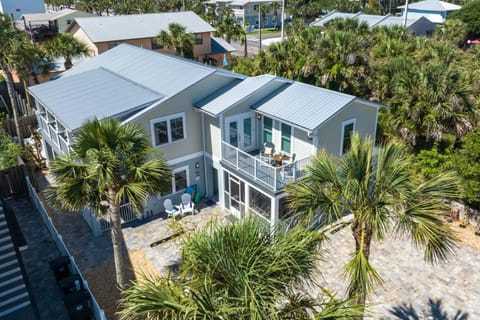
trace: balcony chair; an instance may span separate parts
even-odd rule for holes
[[[181,214],[181,210],[177,207],[177,208],[174,207],[171,200],[170,199],[166,199],[163,203],[165,211],[166,212],[168,217],[176,217]]]
[[[295,178],[295,161],[296,155],[297,154],[293,153],[290,158],[290,162],[287,164],[283,166],[283,179],[289,179],[294,180]]]
[[[193,214],[196,212],[194,210],[195,204],[192,200],[191,195],[188,193],[184,193],[181,198],[181,204],[178,206],[182,215],[184,215],[189,212]]]
[[[266,163],[271,164],[272,157],[274,153],[274,144],[270,142],[265,142],[264,145],[264,147],[261,153],[260,154],[260,160]]]

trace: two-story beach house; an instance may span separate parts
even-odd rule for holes
[[[12,16],[14,20],[19,20],[23,14],[36,13],[45,13],[46,9],[44,0],[0,0],[0,14]]]
[[[261,28],[280,28],[281,24],[281,9],[282,1],[280,0],[209,0],[204,3],[217,6],[217,11],[222,12],[226,6],[231,8],[236,19],[239,24],[246,27],[249,30],[258,29],[261,25]]]
[[[47,155],[51,159],[68,151],[77,130],[88,119],[113,117],[125,123],[138,123],[150,134],[153,147],[162,149],[173,171],[170,194],[152,196],[148,201],[144,214],[157,214],[163,211],[162,203],[167,196],[177,203],[187,186],[196,184],[201,195],[218,200],[221,206],[239,217],[251,212],[273,225],[286,217],[285,195],[282,189],[286,184],[303,178],[307,164],[320,148],[340,157],[349,147],[351,133],[355,131],[364,136],[376,136],[377,112],[381,105],[349,95],[269,75],[248,77],[188,60],[123,44],[64,72],[58,79],[28,88],[35,100],[36,110]]]
[[[412,18],[416,17],[417,18],[421,16],[425,17],[431,21],[436,24],[443,24],[451,12],[461,9],[461,6],[451,3],[438,0],[426,0],[413,3],[406,5],[398,6],[397,9],[400,9],[401,15],[402,17],[406,15]]]
[[[175,50],[164,48],[153,40],[163,31],[168,31],[170,23],[176,23],[185,27],[187,32],[193,35],[194,39],[193,53],[195,60],[221,67],[225,60],[230,64],[231,54],[236,49],[222,39],[211,36],[215,29],[195,13],[190,11],[172,12],[145,14],[110,16],[102,16],[75,18],[73,22],[65,31],[87,45],[90,50],[91,56],[96,56],[122,43],[126,43],[140,47],[173,54]]]

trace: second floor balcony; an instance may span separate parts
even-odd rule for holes
[[[222,140],[222,159],[241,173],[275,192],[279,191],[289,183],[297,181],[303,178],[306,172],[306,166],[311,162],[311,156],[301,159],[295,159],[294,155],[290,156],[280,154],[264,155],[259,151],[252,152],[248,153]]]

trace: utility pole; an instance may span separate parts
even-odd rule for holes
[[[404,17],[403,21],[403,25],[406,29],[407,24],[407,20],[408,8],[408,0],[405,1]]]
[[[263,49],[262,48],[262,39],[261,22],[261,5],[260,2],[258,6],[259,16],[259,50]]]
[[[285,12],[285,0],[282,0],[281,17],[281,39],[283,42],[284,38],[284,28]]]

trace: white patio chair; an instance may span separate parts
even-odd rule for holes
[[[191,195],[188,193],[186,193],[182,195],[181,200],[182,201],[180,205],[178,206],[180,210],[182,215],[184,215],[189,212],[193,214],[195,213],[194,209],[195,205],[193,201],[191,199]]]
[[[166,199],[163,203],[165,211],[166,212],[168,217],[175,217],[181,214],[181,209],[180,211],[178,207],[176,208],[174,207],[171,200],[170,199]]]
[[[260,154],[260,160],[270,165],[271,164],[271,160],[274,153],[274,144],[269,142],[265,142],[264,145],[264,147]]]

